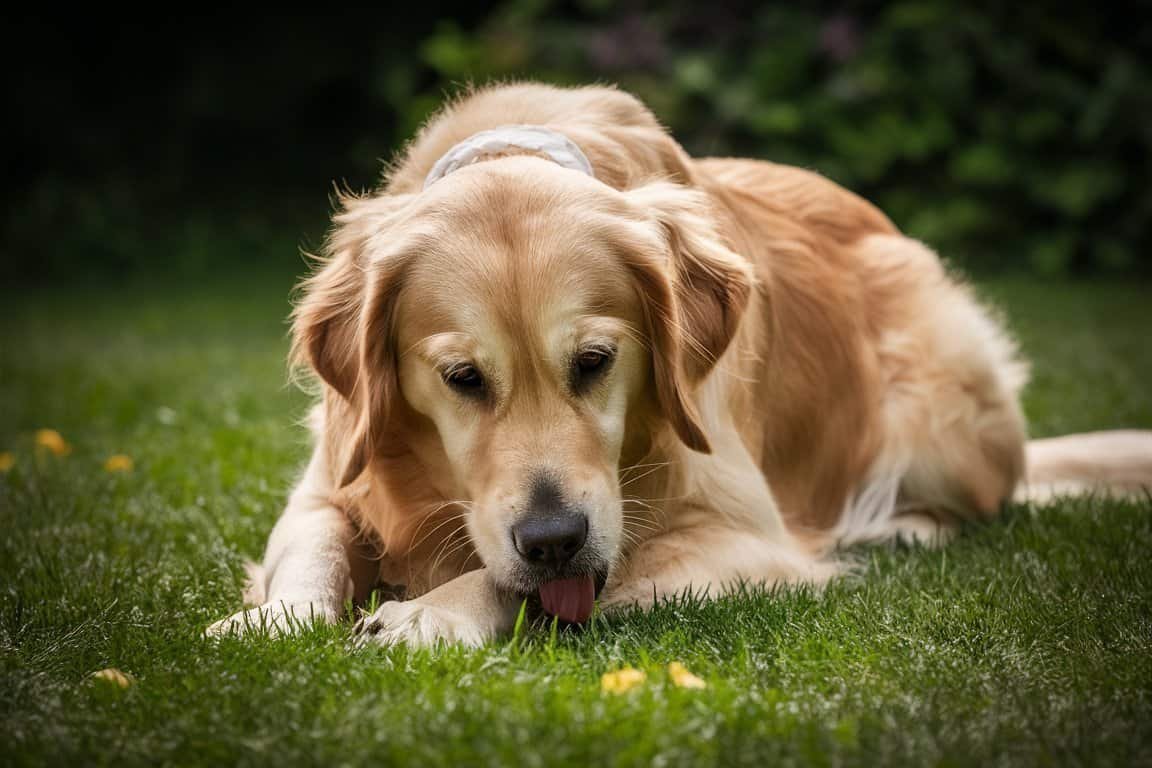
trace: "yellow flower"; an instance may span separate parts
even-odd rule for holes
[[[669,677],[674,685],[681,688],[694,689],[702,689],[707,687],[707,683],[702,679],[693,674],[681,662],[671,662],[668,666],[668,671]]]
[[[135,683],[134,677],[115,668],[108,668],[92,673],[92,679],[117,686],[121,688],[127,688]]]
[[[105,471],[112,473],[131,472],[135,466],[132,458],[123,454],[114,454],[107,459],[104,464]]]
[[[46,449],[56,456],[65,456],[72,452],[72,446],[64,440],[60,433],[55,430],[49,429],[41,429],[36,432],[35,437],[35,442],[38,447]]]
[[[15,463],[15,456],[10,452],[0,452],[0,472],[7,472],[11,470]]]
[[[624,693],[644,683],[647,675],[642,671],[630,667],[626,667],[616,671],[605,673],[601,679],[601,692],[619,694]]]

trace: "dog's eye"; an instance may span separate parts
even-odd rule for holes
[[[484,378],[476,367],[468,364],[454,366],[447,370],[443,375],[445,383],[462,394],[477,394],[483,391],[485,384]]]
[[[576,364],[580,371],[585,374],[593,373],[603,368],[610,358],[607,352],[599,350],[587,350],[580,353],[576,359]]]
[[[615,350],[603,347],[585,349],[577,353],[572,362],[572,389],[576,392],[581,392],[597,380],[608,370],[614,358]]]

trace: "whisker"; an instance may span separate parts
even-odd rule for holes
[[[473,503],[467,500],[451,500],[432,504],[427,507],[435,507],[430,511],[422,512],[404,529],[403,533],[404,537],[408,535],[408,529],[413,525],[417,525],[416,530],[411,533],[413,537],[418,534],[424,526],[436,519],[437,514],[446,507],[454,505],[458,505],[464,508],[460,514],[452,517],[458,517],[473,509]],[[422,538],[415,544],[410,546],[410,549],[414,549],[417,545],[425,540],[427,537]]]
[[[622,532],[623,537],[627,540],[628,544],[633,548],[638,547],[645,543],[649,539],[654,537],[659,532],[648,532],[642,533],[636,530],[629,530],[626,526]]]
[[[443,527],[448,524],[465,518],[467,511],[445,518],[417,541],[410,545],[409,550],[414,551],[418,546]]]
[[[647,470],[637,475],[629,477],[620,484],[620,488],[622,489],[654,473],[660,469],[671,464],[671,462],[662,462],[649,465]]]
[[[649,519],[653,520],[664,517],[658,512],[660,511],[650,508],[626,508],[622,507],[621,509],[622,513],[631,513],[635,519]]]
[[[666,466],[673,463],[673,461],[667,461],[663,462],[639,463],[620,468],[621,473],[627,472],[636,469],[658,466]]]
[[[434,560],[438,554],[445,550],[448,546],[452,544],[455,536],[465,527],[465,524],[460,524],[444,537],[437,545],[432,554],[425,562],[428,560]]]
[[[434,561],[432,566],[429,570],[430,575],[434,574],[441,562],[446,561],[453,555],[460,551],[464,547],[471,543],[469,537],[467,535],[459,541],[450,549],[444,552]]]
[[[447,535],[434,552],[432,560],[433,564],[429,571],[430,575],[442,560],[458,549],[460,545],[470,542],[470,536],[466,530],[466,524],[461,524],[454,529],[451,533]],[[456,537],[463,531],[465,536],[457,541]],[[450,549],[448,545],[453,545]]]
[[[634,533],[638,533],[640,532],[653,535],[661,533],[665,530],[661,527],[643,526],[632,523],[631,526],[627,525],[623,526],[623,530],[624,530]]]
[[[626,497],[621,500],[621,507],[622,511],[628,511],[631,509],[627,505],[638,505],[630,510],[632,511],[644,511],[662,519],[666,518],[667,514],[666,510],[660,507],[655,506],[637,498]]]
[[[682,495],[670,497],[650,497],[646,500],[653,502],[679,501],[689,497],[692,494],[682,494]],[[640,502],[640,499],[633,497],[624,497],[633,501]]]
[[[460,568],[457,574],[457,578],[464,573],[466,568],[468,564],[474,557],[479,557],[477,552],[474,547],[472,550],[462,563]]]

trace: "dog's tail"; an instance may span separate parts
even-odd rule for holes
[[[1045,502],[1056,497],[1096,493],[1118,497],[1139,498],[1152,494],[1152,431],[1122,430],[1086,433],[1029,441],[1026,450],[1027,475],[1016,489],[1013,498],[1015,502]]]

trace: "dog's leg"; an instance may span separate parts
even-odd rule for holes
[[[489,578],[485,569],[481,568],[466,573],[415,599],[399,602],[387,602],[361,620],[355,630],[361,642],[375,642],[386,645],[402,643],[412,646],[430,647],[441,641],[475,647],[512,629],[521,601],[496,587]]]
[[[777,540],[757,533],[727,528],[702,526],[670,531],[645,541],[630,557],[620,572],[613,575],[601,601],[601,607],[608,611],[634,606],[648,608],[656,600],[690,592],[716,598],[743,584],[771,586],[777,584],[822,584],[838,573],[835,564],[812,558],[793,542]]]
[[[251,582],[245,593],[258,599],[259,604],[215,623],[205,631],[210,635],[220,635],[264,628],[273,633],[290,633],[316,620],[334,623],[341,616],[345,601],[353,596],[352,569],[350,559],[354,552],[355,529],[348,517],[329,503],[327,489],[332,486],[322,449],[318,448],[286,508],[271,534],[262,566],[249,569]]]

